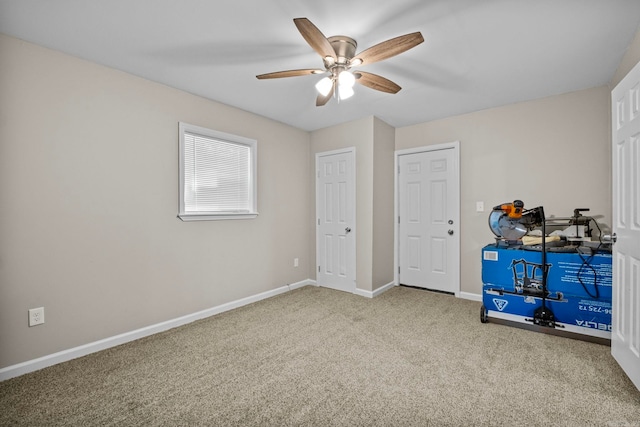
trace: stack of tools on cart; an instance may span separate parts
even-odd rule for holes
[[[601,227],[594,218],[581,215],[590,209],[575,208],[573,216],[565,218],[545,218],[543,206],[525,210],[523,201],[517,200],[512,203],[504,203],[493,208],[489,218],[489,226],[495,236],[495,244],[486,245],[482,251],[483,304],[481,311],[481,322],[488,322],[490,317],[507,321],[526,323],[553,329],[561,328],[565,331],[606,340],[610,339],[611,323],[611,245],[614,239],[603,234]],[[593,225],[599,231],[594,237]]]

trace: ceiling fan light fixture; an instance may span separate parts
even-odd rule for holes
[[[337,59],[331,56],[327,56],[323,58],[323,59],[325,66],[325,67],[329,68],[334,65],[335,65]]]
[[[349,62],[349,66],[351,67],[354,67],[359,65],[362,64],[363,61],[359,58],[354,58]]]
[[[329,77],[324,77],[324,78],[317,82],[315,86],[318,92],[323,96],[327,96],[331,90],[333,86],[333,82],[331,78]]]
[[[353,96],[354,95],[354,91],[352,87],[344,85],[339,85],[338,91],[339,93],[339,99],[341,100],[345,100]]]
[[[342,87],[347,86],[345,87],[353,88],[354,85],[356,80],[354,74],[349,71],[345,70],[343,70],[338,76],[338,81],[340,86]]]

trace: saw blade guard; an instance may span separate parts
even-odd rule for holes
[[[523,224],[520,219],[509,218],[511,217],[501,209],[497,210],[494,209],[489,216],[489,227],[496,236],[496,237],[508,240],[517,240],[526,235],[528,231],[528,227]]]

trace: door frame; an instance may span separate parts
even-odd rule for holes
[[[394,189],[394,281],[395,285],[399,286],[399,253],[400,246],[399,223],[399,215],[400,209],[399,202],[400,198],[399,177],[400,172],[399,167],[399,156],[428,152],[446,150],[452,149],[454,154],[454,172],[458,184],[456,189],[457,195],[453,201],[454,206],[453,221],[457,226],[458,232],[453,236],[454,252],[453,266],[454,286],[454,293],[456,297],[460,297],[460,237],[461,233],[460,214],[460,142],[457,141],[394,151]]]
[[[319,163],[320,157],[350,153],[352,154],[351,171],[351,179],[353,183],[352,201],[353,209],[351,215],[350,221],[353,225],[351,227],[351,240],[348,244],[348,250],[353,256],[350,257],[353,264],[350,268],[352,273],[353,285],[349,291],[355,294],[357,287],[357,253],[356,249],[357,225],[356,205],[357,199],[356,164],[356,147],[349,147],[334,150],[315,153],[315,181],[314,185],[315,191],[315,221],[316,252],[315,261],[316,283],[318,286],[322,286],[317,282],[320,265],[320,238],[319,233],[320,229],[319,224],[319,202],[320,192],[318,191]]]

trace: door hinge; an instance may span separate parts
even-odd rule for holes
[[[320,219],[318,217],[317,223],[319,224],[317,224],[319,227],[320,223]]]
[[[318,272],[320,272],[320,266],[318,266]]]
[[[400,216],[398,216],[398,224],[400,224]]]
[[[398,267],[398,274],[400,274],[400,267]]]

